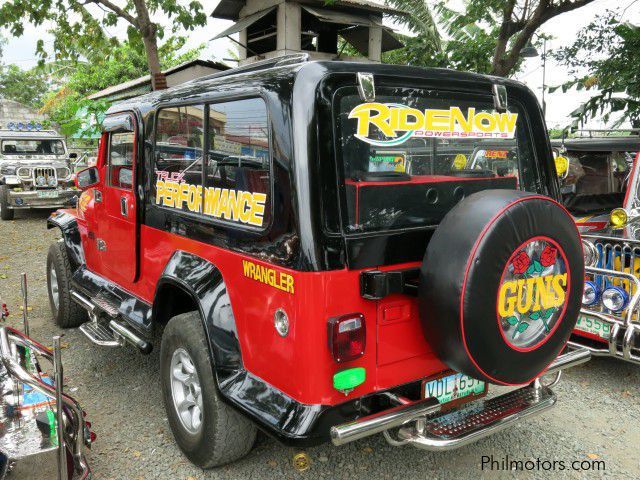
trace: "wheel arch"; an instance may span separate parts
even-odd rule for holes
[[[67,254],[73,271],[77,270],[81,265],[85,264],[85,257],[76,217],[65,211],[57,211],[50,216],[47,220],[47,229],[59,228],[61,232],[63,241],[65,245]]]
[[[200,317],[208,340],[209,350],[218,381],[230,374],[243,368],[239,338],[233,313],[227,292],[227,287],[219,269],[210,261],[184,251],[176,251],[166,265],[156,287],[152,311],[152,318],[155,325],[162,325],[178,314],[196,310],[200,313]]]

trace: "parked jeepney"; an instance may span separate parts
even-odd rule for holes
[[[16,210],[35,209],[55,209],[70,205],[78,193],[74,185],[74,175],[70,159],[75,158],[77,154],[69,154],[64,137],[53,130],[44,130],[40,124],[10,122],[0,128],[0,219],[5,220],[13,220]]]
[[[564,205],[572,213],[582,235],[586,266],[586,274],[582,308],[571,343],[576,346],[586,347],[596,356],[611,356],[640,364],[640,319],[638,309],[640,278],[640,198],[638,190],[640,138],[635,131],[628,135],[606,135],[581,137],[551,142],[557,154],[569,160],[561,174],[561,187]]]

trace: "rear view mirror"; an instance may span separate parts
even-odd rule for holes
[[[79,189],[84,190],[93,186],[97,185],[99,182],[99,173],[97,167],[90,167],[80,171],[76,175],[76,185]]]
[[[73,153],[69,153],[69,159],[74,160],[72,159],[76,159],[78,158],[78,154],[75,152],[71,152]]]

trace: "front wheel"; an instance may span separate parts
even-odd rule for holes
[[[73,273],[64,243],[59,241],[54,243],[50,246],[47,258],[47,283],[51,312],[56,325],[63,328],[73,328],[79,326],[88,320],[86,311],[71,298],[71,278]]]
[[[245,456],[252,449],[256,436],[256,427],[247,419],[222,401],[217,390],[205,335],[198,312],[189,312],[172,318],[165,328],[161,342],[160,363],[161,383],[165,407],[170,425],[177,444],[190,461],[202,468],[211,468],[232,462]]]
[[[9,208],[8,199],[8,189],[6,185],[0,185],[0,219],[4,221],[13,219],[15,214],[14,210]]]

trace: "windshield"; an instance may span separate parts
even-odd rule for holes
[[[8,139],[2,141],[2,154],[7,155],[65,155],[64,143],[60,140],[44,139]]]
[[[334,105],[339,163],[344,176],[345,227],[347,232],[362,232],[434,225],[462,198],[478,191],[488,189],[520,189],[542,193],[540,178],[525,118],[517,105],[511,105],[507,112],[495,112],[492,96],[398,88],[378,90],[374,103],[362,101],[354,89],[344,88],[338,91]]]
[[[564,204],[572,214],[606,213],[615,208],[622,207],[626,193],[628,180],[636,153],[632,152],[567,152],[565,155],[569,161],[569,166],[566,177],[562,180],[561,189]]]

